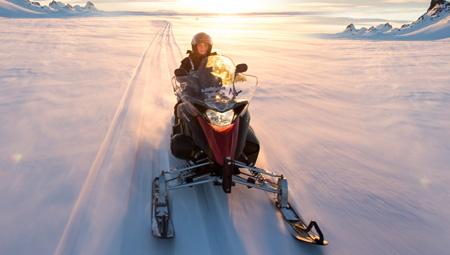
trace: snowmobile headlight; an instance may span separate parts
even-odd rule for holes
[[[221,127],[229,125],[232,123],[234,116],[234,110],[232,109],[228,111],[222,113],[222,112],[215,111],[210,109],[207,109],[206,112],[205,111],[207,117],[212,125],[219,126]]]

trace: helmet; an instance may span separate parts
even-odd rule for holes
[[[213,45],[211,37],[207,34],[203,32],[200,32],[193,36],[191,43],[192,49],[193,52],[197,52],[196,46],[200,43],[205,43],[209,45],[208,53],[210,53],[212,49],[212,45]]]

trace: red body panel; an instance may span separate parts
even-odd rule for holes
[[[235,122],[228,126],[224,127],[219,127],[213,126],[206,122],[201,116],[197,116],[197,119],[207,139],[210,148],[213,153],[215,159],[218,164],[222,166],[224,163],[224,158],[229,157],[233,160],[235,157],[236,149],[239,130],[239,118],[237,118]]]

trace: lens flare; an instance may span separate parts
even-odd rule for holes
[[[16,154],[13,154],[11,158],[12,158],[13,162],[17,164],[18,163],[23,159],[23,155],[19,153],[14,153]]]

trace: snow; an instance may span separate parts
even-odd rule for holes
[[[6,195],[1,200],[1,225],[3,230],[0,235],[1,254],[20,254],[34,252],[41,254],[50,254],[54,249],[68,219],[69,213],[79,193],[102,141],[115,113],[117,105],[129,83],[137,62],[148,42],[157,33],[161,26],[159,22],[119,19],[19,20],[5,19],[1,21],[3,35],[0,40],[1,47],[0,54],[3,60],[0,69],[1,92],[0,96],[1,108],[0,146],[1,192]]]
[[[87,1],[84,6],[77,5],[73,6],[62,2],[55,1],[51,1],[48,6],[42,5],[38,2],[27,0],[0,0],[0,17],[29,18],[61,17],[80,16],[91,16],[95,14],[98,15],[103,12],[98,10],[92,2]]]
[[[41,13],[38,11],[15,4],[12,2],[4,0],[0,0],[0,16],[6,17],[22,15],[37,15]]]
[[[446,38],[450,37],[450,15],[445,18],[440,20],[439,21],[428,26],[408,33],[400,36],[401,38],[406,37],[408,37],[412,39],[420,40],[437,39]]]
[[[0,209],[0,254],[352,254],[446,254],[450,248],[449,166],[450,162],[450,89],[450,45],[448,40],[430,41],[372,41],[320,39],[307,36],[311,28],[297,25],[303,21],[301,17],[192,17],[180,16],[138,17],[129,16],[61,19],[0,19],[0,58],[9,60],[0,62]],[[271,196],[257,190],[235,186],[231,195],[224,194],[220,187],[210,185],[171,192],[176,238],[170,241],[153,239],[149,229],[151,180],[163,169],[179,166],[183,163],[170,155],[168,142],[174,101],[169,78],[188,47],[192,34],[199,31],[209,32],[215,40],[215,50],[249,65],[249,72],[258,76],[260,85],[250,107],[252,124],[264,150],[257,165],[285,174],[289,181],[291,198],[306,219],[316,219],[330,243],[327,247],[309,247],[296,241],[291,237],[270,201]]]
[[[415,21],[411,23],[402,25],[401,28],[394,28],[388,23],[379,25],[375,27],[373,26],[368,29],[364,27],[357,29],[353,24],[349,24],[344,31],[333,35],[324,35],[325,38],[336,38],[359,39],[384,40],[436,40],[448,38],[450,37],[450,2],[443,1],[433,6],[434,0],[432,3],[426,13],[424,14]]]

